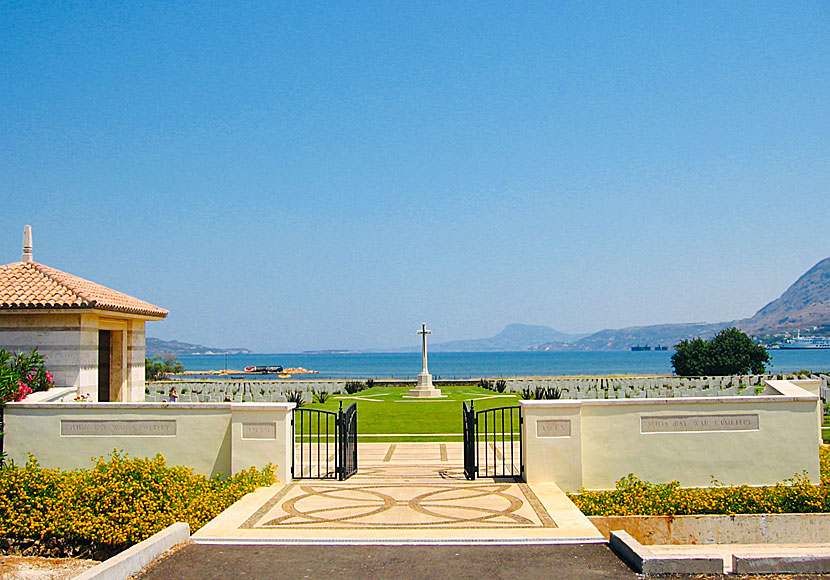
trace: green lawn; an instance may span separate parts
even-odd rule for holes
[[[461,441],[462,429],[462,402],[473,400],[476,411],[500,407],[517,405],[518,395],[507,393],[501,394],[475,386],[450,386],[440,388],[447,398],[427,400],[404,399],[403,395],[407,394],[409,387],[374,387],[352,395],[335,395],[328,399],[325,404],[308,403],[303,407],[337,411],[342,400],[344,408],[353,402],[358,404],[358,433],[393,435],[389,437],[360,437],[363,442],[419,441]],[[426,437],[400,437],[405,434],[434,435],[453,434],[453,437],[440,436]],[[514,424],[514,431],[518,431],[518,424]]]

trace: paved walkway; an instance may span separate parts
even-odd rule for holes
[[[501,579],[506,580],[635,580],[641,577],[633,572],[604,545],[542,545],[520,546],[509,545],[461,546],[433,545],[423,546],[221,545],[189,544],[161,559],[137,576],[134,580],[226,580],[232,578],[288,580],[334,578],[433,580],[445,579],[466,580]]]
[[[281,543],[401,544],[540,543],[604,543],[603,537],[555,484],[534,485],[490,478],[467,481],[463,475],[463,452],[461,443],[360,443],[359,453],[360,469],[356,475],[343,482],[332,480],[298,480],[291,484],[261,489],[245,497],[195,534],[192,539],[200,544]]]

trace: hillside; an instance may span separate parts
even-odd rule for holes
[[[177,341],[166,341],[156,338],[146,337],[146,357],[171,355],[175,356],[186,355],[213,354],[248,354],[252,352],[248,349],[238,348],[225,349],[213,347],[209,347]]]
[[[817,327],[819,332],[830,333],[830,257],[817,264],[803,275],[778,298],[760,309],[753,317],[739,322],[739,327],[752,334],[771,334],[785,332],[793,332],[799,329],[812,330]]]
[[[535,346],[531,350],[553,351],[566,350],[572,351],[577,350],[589,351],[602,350],[626,350],[635,345],[648,345],[654,347],[660,345],[672,347],[684,339],[697,337],[710,338],[720,331],[733,325],[733,321],[721,323],[707,323],[669,324],[634,327],[629,327],[621,329],[605,329],[581,339],[570,345],[565,345],[556,342],[543,344]]]
[[[480,352],[519,351],[526,350],[535,345],[546,342],[570,343],[586,335],[572,335],[564,333],[549,327],[544,326],[521,324],[510,324],[496,335],[488,338],[461,340],[430,344],[430,350],[434,352]]]
[[[635,345],[663,345],[672,347],[684,339],[700,337],[708,340],[721,330],[735,326],[754,336],[779,334],[785,332],[794,333],[798,330],[816,334],[830,334],[830,257],[815,265],[790,286],[780,297],[763,307],[752,318],[716,323],[688,323],[656,325],[603,330],[580,339],[572,344],[563,344],[557,339],[531,347],[531,350],[553,351],[562,350],[626,350]]]

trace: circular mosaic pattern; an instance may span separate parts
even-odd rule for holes
[[[280,508],[286,514],[265,522],[263,526],[302,525],[342,525],[350,527],[400,525],[401,519],[408,519],[413,526],[462,526],[486,527],[490,525],[507,526],[534,526],[538,524],[517,512],[523,507],[522,500],[509,492],[511,486],[502,484],[458,485],[429,484],[413,486],[408,497],[400,497],[400,486],[380,485],[301,485],[301,493],[284,501]],[[389,513],[396,510],[401,513]]]

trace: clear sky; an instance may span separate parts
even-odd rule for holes
[[[153,302],[172,311],[167,321],[148,324],[148,336],[266,352],[417,345],[416,329],[426,320],[438,341],[491,336],[512,321],[545,325],[570,333],[665,322],[718,321],[750,316],[830,251],[830,4],[823,2],[544,2],[340,3],[4,2],[0,5],[0,264],[19,260],[23,225],[33,225],[36,260]]]

